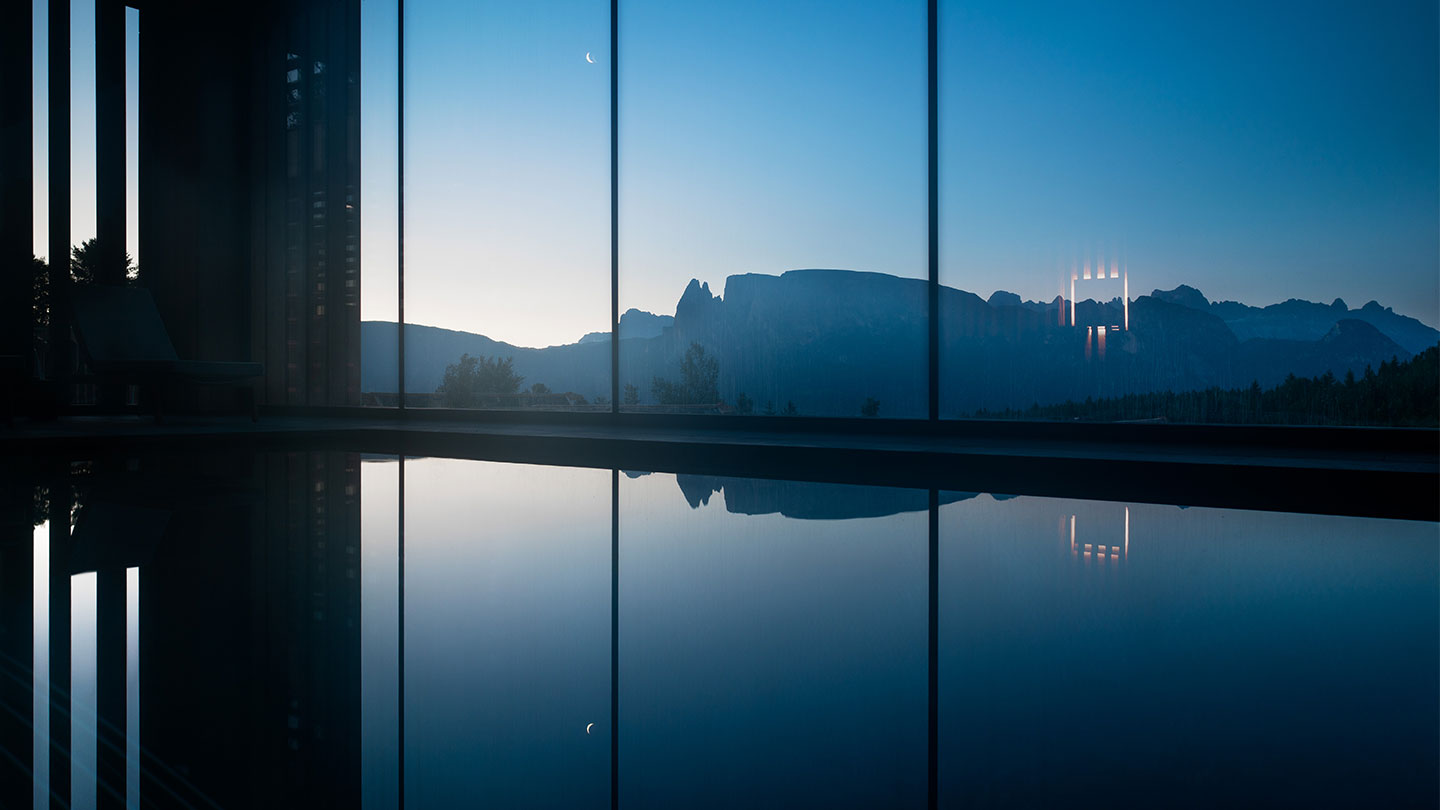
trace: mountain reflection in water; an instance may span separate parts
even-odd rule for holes
[[[933,778],[939,806],[1047,806],[1077,802],[1129,806],[1285,803],[1401,806],[1431,802],[1436,781],[1440,547],[1435,524],[771,480],[321,452],[159,455],[13,468],[4,475],[0,584],[2,806],[44,806],[47,796],[168,807],[400,807],[456,806],[625,807],[926,806]]]

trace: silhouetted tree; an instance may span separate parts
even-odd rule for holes
[[[537,395],[549,394],[553,392],[543,383],[537,382],[530,387],[530,393]]]
[[[763,415],[772,416],[776,414],[773,400],[767,400],[763,411]]]
[[[447,366],[441,384],[435,391],[444,395],[445,404],[451,407],[473,407],[477,404],[479,395],[488,394],[512,394],[517,392],[524,378],[513,371],[513,357],[502,360],[497,357],[472,356],[465,352],[458,362]]]
[[[798,416],[798,410],[792,401],[787,401],[785,408],[781,413],[782,416]]]
[[[683,387],[657,376],[652,379],[651,392],[657,402],[663,405],[684,404]]]
[[[31,270],[32,274],[32,307],[35,326],[48,326],[49,322],[50,300],[49,292],[50,288],[48,266],[46,262],[32,254]]]
[[[880,402],[876,399],[872,397],[867,397],[860,409],[861,415],[865,417],[874,417],[878,415],[880,408]]]
[[[697,343],[692,343],[686,352],[681,364],[681,382],[677,384],[657,376],[652,380],[652,392],[660,404],[669,405],[698,404],[711,404],[720,400],[717,386],[718,372],[718,360],[713,356],[707,355],[704,347]]]
[[[32,254],[31,268],[32,274],[32,308],[36,326],[45,326],[49,324],[51,293],[50,267],[46,261]],[[86,285],[94,282],[99,264],[99,250],[96,239],[91,238],[73,247],[70,260],[70,280],[72,284]],[[138,268],[127,252],[124,257],[126,282],[132,285],[138,278]]]
[[[71,278],[75,284],[86,284],[93,283],[99,273],[100,251],[97,239],[91,238],[72,248],[71,263]],[[124,254],[125,276],[127,283],[133,283],[138,277],[138,270],[128,252]]]
[[[626,405],[639,405],[639,389],[634,383],[626,383],[624,387],[623,402]]]
[[[737,396],[735,406],[736,413],[742,415],[747,415],[752,413],[754,409],[754,402],[744,392],[740,392]]]

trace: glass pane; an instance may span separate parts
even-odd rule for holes
[[[33,84],[32,108],[33,116],[33,255],[43,260],[48,256],[49,223],[49,176],[48,171],[49,139],[48,22],[49,0],[33,0],[32,70]]]
[[[414,406],[588,410],[610,393],[609,54],[609,4],[601,0],[525,3],[418,0],[406,4],[405,312],[407,404]]]
[[[398,5],[396,0],[361,0],[361,101],[360,112],[361,194],[361,404],[395,407],[398,403],[399,380],[397,323],[398,319],[399,90]]]
[[[609,471],[421,458],[405,462],[405,804],[417,807],[495,806],[591,807],[604,805],[610,794],[610,735],[611,475]]]
[[[926,801],[928,496],[922,491],[666,474],[624,473],[620,495],[619,705],[622,802],[628,807],[923,807]]]
[[[96,6],[94,0],[71,0],[70,60],[71,78],[71,133],[70,137],[71,189],[71,212],[70,233],[72,245],[80,246],[96,236],[96,35]]]
[[[1045,6],[948,0],[940,5],[941,410],[948,417],[1324,424],[1440,424],[1437,390],[1440,311],[1440,110],[1437,106],[1437,11],[1434,4],[1265,6],[1228,0],[1197,10],[1174,5],[1081,4]]]
[[[924,417],[927,407],[927,11],[919,0],[886,3],[789,1],[762,2],[634,0],[622,6],[620,92],[620,323],[622,403],[627,410],[693,413],[766,413],[838,416]]]
[[[1078,796],[1102,795],[1119,807],[1190,805],[1419,805],[1433,800],[1440,750],[1434,731],[1440,666],[1436,526],[1431,523],[957,493],[940,512],[939,628],[940,806],[1066,806]]]
[[[125,115],[126,147],[126,251],[137,269],[140,262],[138,233],[139,213],[138,191],[139,153],[139,53],[140,43],[139,10],[126,7],[125,12],[125,43],[126,77],[125,81],[126,103]]]

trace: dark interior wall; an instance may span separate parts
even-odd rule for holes
[[[260,155],[254,172],[252,278],[254,293],[263,300],[251,345],[266,364],[265,402],[280,405],[355,405],[359,403],[360,182],[359,169],[359,0],[311,0],[283,5],[252,54],[251,76],[260,116],[252,124],[251,142]]]
[[[244,135],[250,112],[245,81],[245,57],[257,23],[246,6],[201,4],[171,0],[147,3],[141,12],[144,36],[140,52],[140,251],[144,261],[142,281],[152,292],[178,354],[185,359],[240,360],[249,358],[248,234],[245,178],[252,164]],[[187,390],[184,405],[215,404]]]
[[[359,364],[358,122],[359,0],[314,0],[228,5],[166,0],[144,4],[140,76],[140,236],[144,283],[152,291],[181,358],[260,361],[266,365],[259,398],[262,404],[311,405],[358,404]],[[176,407],[232,407],[234,390],[185,391]]]
[[[32,23],[31,4],[27,2],[7,12],[4,25],[0,25],[0,102],[0,354],[26,358],[30,355],[31,333],[30,289],[33,215],[32,68]]]

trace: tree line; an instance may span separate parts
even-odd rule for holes
[[[446,407],[469,408],[499,405],[502,399],[519,395],[525,378],[514,371],[513,357],[490,357],[465,353],[455,362],[447,365],[440,384],[436,389]],[[719,365],[717,358],[697,342],[692,342],[681,360],[678,381],[656,375],[651,379],[650,394],[660,406],[725,406],[718,390]],[[765,415],[798,416],[800,412],[792,400],[777,408],[774,401],[767,401],[761,409],[745,392],[739,392],[731,411],[738,415]],[[623,385],[622,403],[627,406],[638,406],[641,401],[641,388],[633,383]],[[863,417],[879,416],[881,403],[873,397],[867,397],[858,410]],[[551,390],[542,383],[535,383],[527,390],[530,395],[552,394]],[[567,394],[573,401],[568,404],[586,404],[584,398],[576,394]],[[610,404],[607,398],[595,397],[595,405]]]
[[[1298,377],[1292,374],[1274,387],[1263,388],[1256,381],[1247,388],[1222,389],[1218,387],[1186,392],[1166,391],[1073,401],[1048,406],[1033,405],[1027,409],[979,410],[970,415],[975,418],[1081,421],[1163,421],[1192,423],[1261,425],[1440,426],[1440,347],[1436,345],[1403,362],[1397,358],[1382,362],[1378,371],[1368,365],[1361,376],[1349,370],[1342,379],[1328,371],[1317,377]]]

